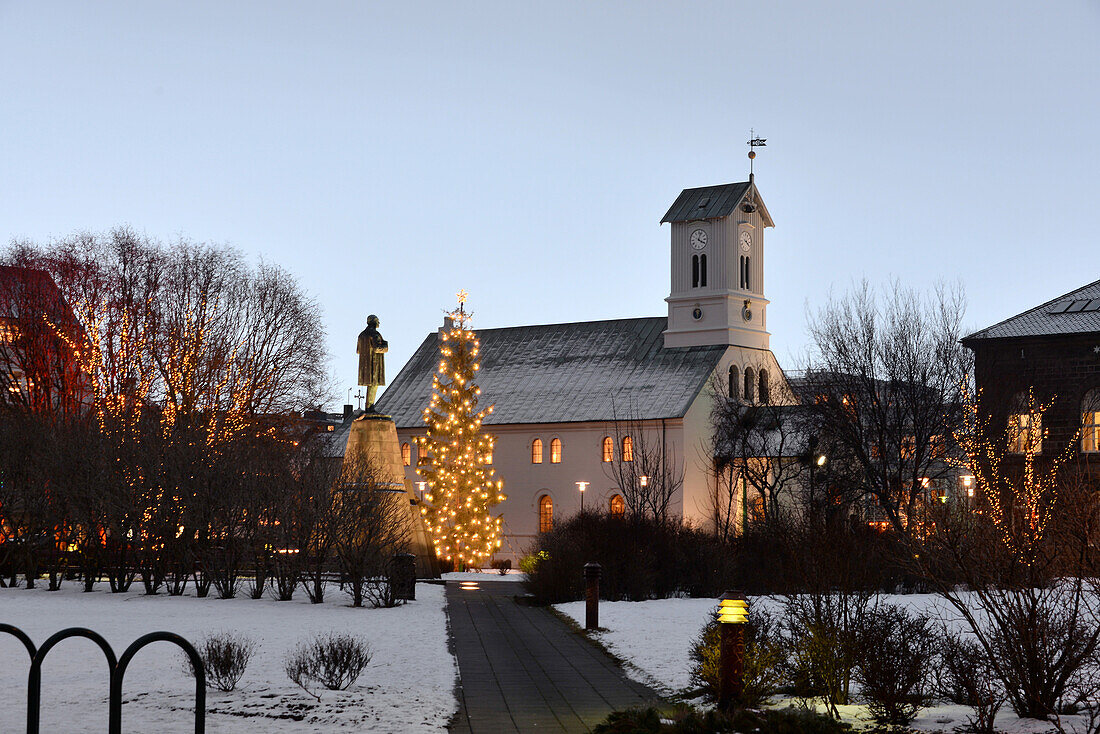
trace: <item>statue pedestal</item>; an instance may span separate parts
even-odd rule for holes
[[[344,457],[354,456],[361,451],[375,462],[380,471],[384,491],[392,492],[399,508],[407,512],[410,531],[410,543],[408,552],[416,556],[417,576],[423,578],[439,578],[439,569],[433,547],[424,528],[418,500],[411,483],[406,480],[395,423],[390,416],[373,413],[367,413],[354,420],[351,427]]]

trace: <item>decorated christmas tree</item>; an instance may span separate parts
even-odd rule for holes
[[[456,570],[482,568],[500,546],[501,518],[490,515],[490,509],[504,499],[502,481],[495,479],[491,464],[495,438],[482,432],[482,422],[493,408],[478,409],[480,390],[477,385],[479,342],[468,326],[472,314],[465,311],[466,292],[458,293],[458,308],[449,314],[451,320],[441,335],[439,364],[433,379],[433,396],[423,415],[427,434],[416,439],[423,464],[416,470],[426,483],[426,502],[422,509],[426,528],[440,560],[452,561]]]

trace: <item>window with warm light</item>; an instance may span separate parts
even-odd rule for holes
[[[555,438],[551,440],[550,451],[550,463],[559,464],[562,460],[562,443],[560,439]]]
[[[631,436],[625,436],[622,441],[622,461],[627,462],[633,462],[633,440]]]
[[[1029,413],[1016,413],[1009,416],[1008,423],[1008,448],[1011,453],[1023,454],[1029,450],[1039,454],[1042,450],[1042,416],[1038,414],[1033,415]]]
[[[551,532],[553,524],[553,502],[551,497],[547,495],[543,495],[539,501],[539,533]]]
[[[608,436],[602,439],[602,462],[608,463],[613,461],[614,445],[612,438]]]
[[[1100,389],[1093,389],[1086,393],[1082,402],[1081,452],[1094,453],[1100,452]]]
[[[744,373],[744,391],[743,395],[746,402],[754,402],[755,398],[755,375],[753,369],[750,367],[746,367]]]
[[[728,373],[728,383],[729,397],[736,400],[740,398],[741,394],[740,377],[739,368],[735,365],[730,365]]]
[[[411,448],[410,444],[406,442],[401,445],[401,452],[402,462],[404,466],[411,466]]]
[[[534,464],[539,464],[543,463],[543,444],[541,440],[537,438],[532,441],[531,448],[531,462]]]
[[[625,513],[625,503],[621,495],[615,494],[609,499],[609,514],[613,517],[624,517]]]

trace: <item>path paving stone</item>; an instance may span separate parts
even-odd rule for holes
[[[446,597],[454,648],[460,671],[459,710],[451,724],[449,731],[464,734],[495,734],[499,732],[588,732],[612,711],[656,702],[659,697],[654,691],[625,677],[615,663],[594,645],[576,633],[546,609],[517,604],[514,598],[523,588],[514,582],[482,581],[476,589],[462,589],[457,582],[447,582]]]

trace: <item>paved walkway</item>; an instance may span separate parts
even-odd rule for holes
[[[459,710],[449,730],[460,734],[494,734],[506,732],[588,732],[612,711],[640,705],[658,698],[652,690],[626,678],[611,659],[545,609],[517,604],[513,596],[522,593],[522,586],[514,582],[481,581],[476,588],[462,588],[459,582],[447,582],[446,595],[452,635],[460,672]]]

